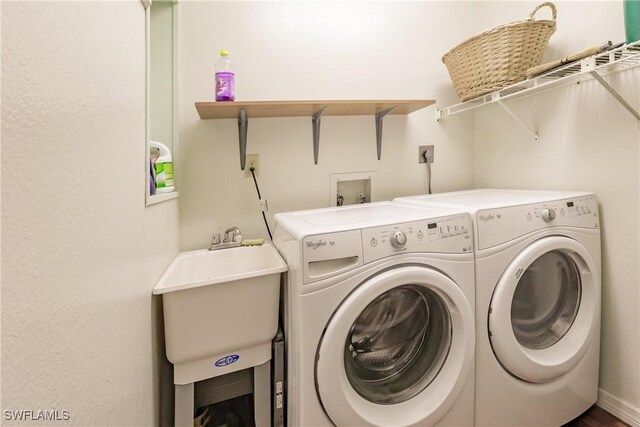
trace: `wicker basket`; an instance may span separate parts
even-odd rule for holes
[[[477,35],[465,41],[452,49],[443,56],[442,60],[448,68],[457,95],[464,101],[469,100],[484,94],[501,89],[512,84],[525,80],[527,69],[539,65],[545,48],[549,39],[556,29],[556,19],[557,13],[555,5],[550,2],[545,2],[536,7],[529,15],[528,19],[498,26]],[[537,20],[533,19],[536,12],[545,5],[551,9],[553,20]]]

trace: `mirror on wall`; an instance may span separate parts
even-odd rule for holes
[[[172,0],[142,1],[146,9],[146,56],[147,78],[147,123],[146,130],[147,138],[146,169],[148,170],[146,182],[146,199],[147,205],[177,197],[173,166],[176,160],[178,135],[177,122],[177,0]]]

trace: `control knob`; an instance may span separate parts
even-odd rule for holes
[[[390,238],[390,242],[392,246],[396,248],[400,248],[404,247],[407,241],[407,238],[404,232],[400,231],[396,231],[391,234]]]
[[[544,221],[549,222],[555,219],[556,215],[556,213],[554,209],[550,208],[546,208],[541,210],[541,215]]]

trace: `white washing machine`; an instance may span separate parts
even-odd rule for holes
[[[600,334],[601,263],[600,234],[597,199],[593,193],[501,190],[474,190],[396,199],[397,203],[430,206],[437,205],[463,207],[470,212],[473,220],[476,264],[476,386],[475,421],[477,426],[559,426],[578,416],[597,401],[598,387]]]
[[[470,215],[461,209],[420,209],[382,202],[370,204],[277,214],[273,241],[289,265],[284,286],[284,316],[287,375],[286,401],[289,426],[472,426],[474,401],[474,274]],[[456,233],[442,234],[437,230],[448,227],[457,229]]]

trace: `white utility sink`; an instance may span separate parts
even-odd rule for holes
[[[164,316],[165,340],[167,358],[174,364],[174,384],[186,384],[264,363],[270,359],[271,341],[277,332],[280,276],[288,268],[275,248],[269,244],[258,246],[240,247],[213,251],[197,250],[178,254],[154,287],[153,295],[162,295]]]

